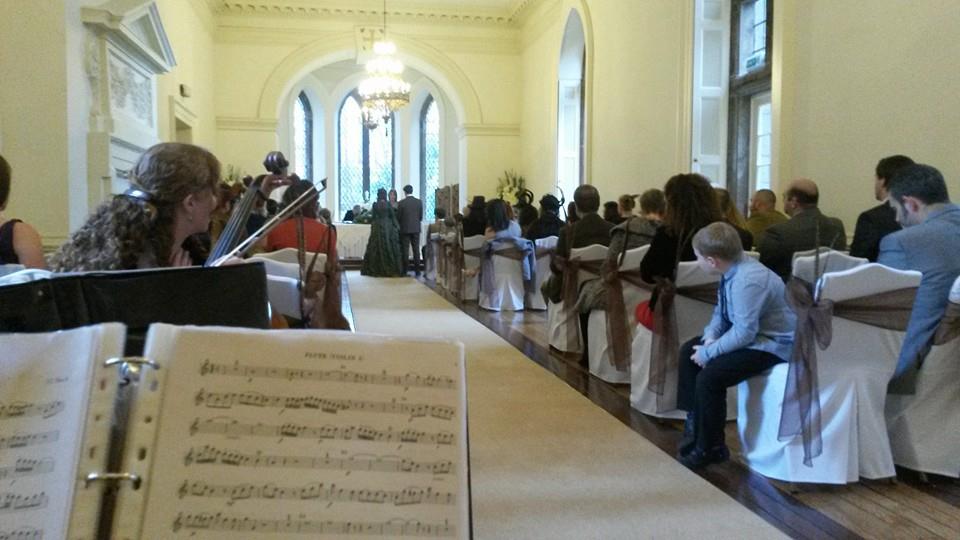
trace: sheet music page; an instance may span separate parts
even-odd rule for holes
[[[146,354],[166,367],[152,464],[148,473],[142,538],[252,538],[293,538],[418,537],[463,538],[469,537],[465,394],[462,344],[439,341],[412,340],[324,331],[265,331],[153,325]]]
[[[77,477],[87,472],[78,470],[95,368],[103,354],[116,355],[122,352],[123,325],[114,324],[50,333],[0,335],[0,537],[15,540],[66,539]],[[88,522],[95,524],[98,508],[87,508]]]

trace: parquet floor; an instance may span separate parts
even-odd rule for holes
[[[706,468],[698,474],[794,538],[960,539],[960,481],[945,477],[923,476],[909,470],[899,470],[897,479],[861,482],[842,486],[811,484],[793,484],[768,479],[750,471],[739,459],[738,440],[735,423],[727,425],[727,438],[733,457],[730,462]],[[657,421],[629,407],[629,386],[611,385],[592,376],[579,365],[576,357],[565,356],[550,350],[547,344],[545,312],[489,312],[478,308],[475,302],[461,305],[452,298],[447,299],[515,346],[528,357],[566,382],[669,454],[674,454],[681,427],[678,423]]]

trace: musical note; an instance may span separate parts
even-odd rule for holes
[[[186,454],[184,461],[187,466],[194,465],[220,464],[240,467],[361,471],[444,475],[452,473],[453,463],[447,460],[433,461],[420,461],[402,458],[395,456],[357,455],[341,458],[330,457],[329,453],[322,457],[304,456],[273,455],[263,454],[259,451],[253,454],[221,449],[213,446],[192,447]]]
[[[290,380],[304,380],[349,383],[449,389],[456,389],[455,380],[447,376],[421,375],[413,372],[404,374],[389,374],[385,370],[378,374],[357,372],[346,370],[319,370],[288,368],[268,366],[248,366],[235,363],[231,365],[216,363],[205,360],[200,368],[200,376],[212,375],[233,376],[251,378],[276,378]]]
[[[6,405],[0,404],[0,420],[5,420],[15,418],[41,416],[46,419],[55,415],[64,410],[64,402],[60,400],[57,400],[46,403],[40,403],[14,402]]]
[[[343,488],[334,483],[327,485],[322,482],[315,482],[297,487],[285,487],[270,483],[257,485],[249,483],[218,485],[214,485],[201,481],[185,480],[178,491],[179,497],[226,498],[232,501],[249,499],[296,500],[314,500],[334,502],[352,502],[382,504],[389,503],[397,506],[418,504],[451,505],[456,504],[456,495],[452,492],[435,491],[430,487],[408,487],[398,490]]]
[[[258,423],[249,424],[224,417],[202,420],[196,418],[189,428],[190,435],[201,434],[224,435],[228,437],[254,436],[259,437],[280,437],[340,440],[367,440],[377,442],[397,442],[415,444],[451,445],[454,441],[454,434],[446,431],[428,432],[407,428],[396,432],[391,425],[384,429],[378,429],[366,426],[339,426],[333,425],[313,426],[291,423],[277,425]]]
[[[0,493],[0,513],[4,513],[45,508],[48,502],[48,498],[44,491],[43,492],[27,495],[15,493]]]
[[[236,406],[245,406],[263,408],[302,409],[314,409],[333,414],[343,411],[351,411],[409,415],[412,418],[429,416],[450,421],[456,413],[455,409],[449,406],[418,403],[406,403],[375,401],[321,398],[313,396],[302,397],[271,395],[266,395],[256,392],[213,392],[200,389],[195,396],[195,404],[218,409],[230,409]]]
[[[52,472],[54,468],[54,462],[51,458],[35,459],[21,458],[16,460],[14,466],[0,467],[0,480],[10,478],[16,478],[42,474]]]
[[[0,531],[0,540],[42,540],[43,536],[43,530],[26,527],[27,528],[21,528],[14,531],[6,532],[8,531]]]
[[[0,449],[17,448],[47,444],[52,442],[56,442],[59,438],[59,430],[44,432],[33,434],[19,435],[15,435],[0,437]]]
[[[259,519],[247,517],[236,517],[219,513],[214,514],[202,513],[179,513],[173,522],[172,529],[176,533],[180,528],[198,530],[257,532],[264,533],[324,534],[356,535],[363,536],[367,535],[423,537],[452,537],[456,535],[456,528],[447,521],[440,523],[423,523],[418,520],[405,520],[397,518],[381,522],[360,522],[302,519],[288,516],[284,519]]]

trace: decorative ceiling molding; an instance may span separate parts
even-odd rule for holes
[[[300,0],[207,0],[207,5],[219,16],[265,16],[326,18],[381,19],[384,13],[379,6],[352,1],[329,0],[323,3]],[[394,6],[388,6],[387,15],[390,20],[409,22],[432,22],[503,26],[516,26],[533,5],[537,4],[542,0],[516,0],[510,8],[503,9],[478,7],[472,8],[451,9],[429,3],[393,2]]]

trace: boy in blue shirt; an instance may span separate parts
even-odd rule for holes
[[[680,348],[678,394],[678,408],[688,412],[679,454],[680,462],[692,469],[728,460],[729,452],[724,442],[727,388],[789,360],[792,350],[796,319],[784,296],[784,283],[775,273],[743,253],[743,248],[737,231],[727,223],[717,222],[697,231],[692,242],[699,266],[709,272],[722,274],[718,289],[718,302],[703,335],[687,342]]]

